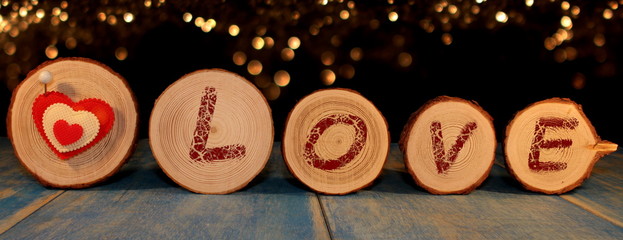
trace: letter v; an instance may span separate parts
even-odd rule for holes
[[[469,122],[464,126],[456,140],[454,144],[449,151],[448,155],[446,156],[443,139],[441,124],[439,121],[433,121],[430,127],[431,137],[436,166],[439,174],[446,174],[451,165],[455,162],[459,152],[463,147],[465,143],[471,135],[473,131],[477,128],[477,124],[474,122]]]

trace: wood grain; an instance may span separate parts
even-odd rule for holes
[[[455,97],[439,96],[429,101],[419,108],[410,118],[403,130],[399,144],[404,154],[405,164],[417,184],[433,194],[465,194],[469,193],[481,184],[487,177],[494,161],[497,142],[495,136],[495,132],[491,116],[476,103]]]
[[[336,194],[341,195],[354,192],[371,184],[380,173],[388,152],[390,139],[387,124],[381,112],[368,100],[357,92],[347,89],[327,89],[314,92],[301,99],[289,114],[284,128],[282,153],[285,162],[292,174],[303,183],[315,191],[326,194]]]
[[[506,129],[506,137],[504,141],[507,169],[526,189],[547,194],[560,194],[571,190],[581,185],[584,180],[588,178],[595,163],[603,156],[616,150],[617,144],[601,140],[592,124],[582,110],[581,106],[569,99],[552,98],[534,103],[518,112],[508,125]]]
[[[132,92],[126,81],[118,74],[106,66],[91,59],[79,58],[60,58],[42,64],[30,72],[14,91],[7,118],[8,133],[18,158],[30,173],[45,186],[64,188],[82,188],[90,186],[102,181],[111,176],[123,165],[132,152],[135,142],[138,129],[138,117],[136,101]],[[112,107],[115,117],[115,122],[108,134],[95,144],[84,152],[65,160],[61,160],[50,148],[35,127],[32,108],[34,100],[44,92],[44,87],[38,80],[39,74],[44,71],[52,72],[52,81],[47,84],[47,91],[55,91],[65,94],[75,102],[88,98],[95,98],[104,100]]]
[[[218,69],[196,71],[184,76],[169,86],[157,99],[150,118],[149,139],[156,159],[166,174],[177,183],[193,192],[209,194],[224,194],[236,191],[247,185],[265,166],[271,153],[274,136],[273,124],[270,107],[263,96],[255,86],[239,75]]]

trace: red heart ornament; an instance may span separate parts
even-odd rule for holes
[[[67,95],[59,92],[52,91],[39,95],[35,100],[32,107],[33,120],[40,134],[46,142],[50,149],[61,159],[65,160],[83,152],[97,143],[109,133],[113,126],[115,118],[114,113],[109,104],[102,100],[94,98],[88,98],[74,103]],[[51,123],[44,124],[44,118]]]
[[[79,124],[74,124],[70,125],[67,121],[63,120],[59,120],[54,123],[53,128],[54,135],[61,145],[69,145],[76,142],[82,137],[84,130]]]

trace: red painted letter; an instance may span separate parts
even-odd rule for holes
[[[196,161],[213,162],[213,161],[244,157],[246,154],[246,149],[244,145],[238,144],[223,146],[224,147],[207,148],[206,146],[210,132],[210,124],[214,112],[217,99],[217,93],[214,87],[205,87],[205,94],[201,99],[201,104],[198,115],[196,127],[189,154],[191,159]]]
[[[335,114],[324,118],[317,123],[311,130],[307,137],[307,141],[305,147],[304,157],[307,159],[307,163],[319,169],[327,171],[337,169],[343,167],[355,158],[363,148],[366,142],[367,134],[367,129],[365,124],[361,118],[353,115],[339,114]],[[314,146],[326,129],[335,124],[344,124],[353,126],[355,130],[355,139],[347,152],[343,155],[336,159],[329,159],[331,160],[321,159],[316,152]]]
[[[575,129],[579,123],[577,119],[571,118],[566,119],[555,117],[550,117],[546,118],[541,118],[536,122],[534,137],[531,145],[528,163],[530,169],[537,172],[544,171],[560,171],[566,169],[568,163],[562,162],[540,162],[540,149],[563,148],[569,148],[574,142],[570,139],[562,139],[544,140],[544,135],[547,128]]]
[[[435,160],[436,166],[439,174],[446,174],[452,163],[454,163],[458,155],[459,151],[463,148],[464,144],[472,134],[473,130],[477,128],[477,124],[474,122],[469,122],[464,126],[451,149],[449,151],[449,155],[446,157],[441,127],[441,123],[437,121],[432,122],[430,127],[431,137]]]

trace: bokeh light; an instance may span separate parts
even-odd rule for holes
[[[254,49],[259,50],[263,48],[265,43],[263,38],[259,37],[254,37],[251,43]]]
[[[183,14],[183,21],[189,23],[187,22],[191,22],[193,17],[191,13],[187,12]]]
[[[295,54],[293,50],[289,48],[284,48],[281,52],[281,57],[283,61],[292,61],[295,56]]]
[[[326,69],[321,72],[321,80],[323,84],[328,86],[333,84],[334,83],[336,79],[336,75],[335,74],[332,70],[328,69]]]
[[[273,47],[275,42],[273,41],[275,40],[271,37],[264,37],[265,48],[269,49]]]
[[[124,47],[118,47],[115,52],[115,57],[118,59],[116,60],[122,61],[126,59],[128,55],[128,52],[126,48]]]
[[[134,15],[132,13],[128,12],[124,14],[124,18],[123,16],[125,22],[127,23],[131,23],[134,19]]]
[[[348,10],[342,10],[339,15],[342,20],[347,20],[350,16],[350,12],[349,14]]]
[[[272,101],[278,99],[281,93],[281,88],[278,86],[272,83],[269,83],[271,84],[267,87],[262,89],[262,92],[266,98],[268,100]]]
[[[568,29],[572,28],[573,25],[572,22],[571,18],[568,16],[563,16],[560,21],[561,26]]]
[[[232,58],[235,65],[241,66],[245,64],[247,59],[247,57],[245,53],[241,51],[238,51],[233,54],[233,58]]]
[[[288,45],[291,49],[295,50],[299,48],[301,44],[301,42],[299,38],[294,36],[295,37],[290,37],[288,40]]]
[[[345,64],[340,67],[339,72],[340,76],[345,79],[352,79],[355,75],[355,69],[353,66],[349,64]]]
[[[357,47],[356,47],[352,49],[351,48],[350,55],[351,59],[355,61],[360,61],[362,59],[363,55],[363,50],[361,48]]]
[[[388,14],[388,18],[391,22],[395,22],[397,21],[399,16],[398,15],[396,12],[393,11]]]
[[[443,44],[448,45],[452,44],[453,39],[452,35],[448,33],[444,33],[441,38],[443,43]]]
[[[290,76],[288,72],[284,70],[278,70],[274,75],[274,83],[278,86],[283,87],[287,86],[290,82]]]
[[[333,52],[329,51],[326,51],[322,53],[321,58],[322,64],[326,66],[329,66],[333,64],[335,60],[335,56]]]
[[[248,72],[252,75],[257,75],[261,73],[263,69],[263,66],[261,62],[257,60],[252,60],[248,63],[247,68]]]
[[[411,54],[410,54],[406,52],[403,52],[399,54],[398,58],[398,62],[401,67],[409,67],[412,63],[412,58]]]
[[[496,20],[497,21],[501,23],[506,23],[508,19],[508,15],[504,12],[502,11],[498,11],[495,16]]]
[[[240,32],[240,28],[236,25],[231,25],[228,30],[230,35],[233,36],[237,36],[239,33]]]
[[[58,50],[55,45],[50,45],[45,49],[45,53],[48,58],[51,59],[55,59],[58,55]]]

